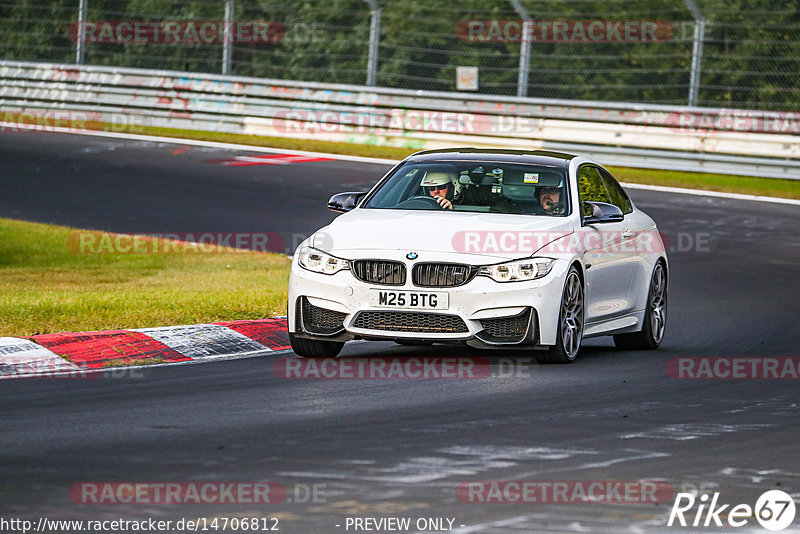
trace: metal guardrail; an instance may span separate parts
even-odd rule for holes
[[[61,110],[90,113],[111,129],[123,130],[130,124],[275,136],[369,143],[420,149],[448,146],[470,146],[547,149],[587,153],[608,164],[800,179],[800,114],[601,102],[567,101],[398,90],[361,86],[339,85],[122,68],[0,61],[0,113],[5,117],[23,111],[40,114]]]

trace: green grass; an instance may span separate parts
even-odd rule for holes
[[[635,183],[676,187],[767,196],[800,199],[800,180],[760,178],[756,177],[675,171],[663,171],[659,170],[609,167],[610,171],[621,181]]]
[[[256,319],[285,314],[290,260],[284,256],[274,254],[233,252],[229,249],[215,253],[197,253],[175,252],[128,254],[122,253],[82,254],[75,245],[76,229],[0,218],[0,336],[26,336],[44,333],[132,328],[201,323],[225,320]]]
[[[758,195],[800,199],[800,180],[777,179],[706,173],[630,168],[610,167],[611,171],[622,181],[636,183]],[[126,128],[125,132],[169,137],[233,143],[284,149],[310,151],[399,160],[417,151],[414,147],[404,148],[375,145],[258,136],[151,127],[137,125]]]

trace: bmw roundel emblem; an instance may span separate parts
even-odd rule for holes
[[[414,260],[417,259],[418,255],[417,253],[413,252],[409,252],[406,256],[406,258],[410,260]]]

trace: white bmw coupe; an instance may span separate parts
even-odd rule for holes
[[[614,177],[602,166],[583,157],[553,152],[452,149],[418,152],[396,165],[369,192],[343,193],[332,196],[327,207],[343,214],[300,244],[293,257],[289,285],[288,328],[292,349],[302,357],[334,357],[350,339],[391,340],[401,344],[464,343],[478,348],[533,349],[541,363],[567,363],[576,360],[584,337],[613,335],[617,348],[657,349],[666,329],[668,262],[664,243],[652,219],[636,207]]]

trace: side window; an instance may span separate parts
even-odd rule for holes
[[[585,201],[593,201],[610,203],[610,199],[603,183],[602,177],[596,167],[589,165],[582,165],[578,171],[578,186],[582,212],[584,216],[592,214],[591,212],[587,213],[582,204]]]
[[[624,215],[632,212],[632,207],[628,196],[613,176],[605,170],[600,170],[604,182],[612,204],[613,204],[620,208]]]

